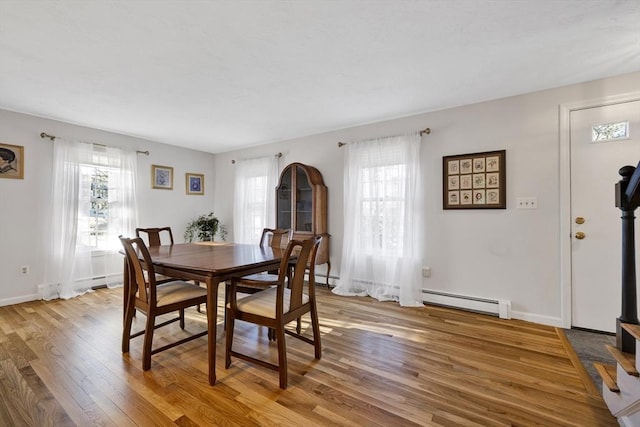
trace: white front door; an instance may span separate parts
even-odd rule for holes
[[[640,100],[570,111],[571,225],[572,326],[608,332],[616,332],[616,319],[621,313],[621,211],[615,207],[615,197],[614,186],[621,178],[617,171],[624,165],[636,166],[640,160]],[[628,122],[628,137],[593,142],[593,127],[601,125]],[[640,225],[636,223],[636,245],[640,245]],[[640,275],[639,263],[636,268]]]

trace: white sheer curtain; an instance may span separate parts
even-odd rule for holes
[[[117,253],[120,248],[119,235],[133,235],[137,222],[136,188],[137,160],[135,151],[130,152],[115,148],[98,146],[87,143],[56,138],[54,143],[49,245],[45,267],[44,299],[69,298],[88,292],[92,285],[105,283],[111,287],[122,282],[122,257]]]
[[[345,211],[344,232],[340,279],[333,292],[342,295],[368,295],[378,299],[398,301],[403,306],[422,306],[421,290],[422,286],[421,269],[421,208],[422,198],[420,190],[420,134],[405,135],[350,143],[346,146],[344,177],[344,207]]]
[[[275,189],[278,179],[278,159],[275,155],[259,158],[235,161],[235,170],[234,207],[233,213],[234,235],[234,243],[250,243],[255,244],[259,242],[264,227],[274,228],[275,222]]]

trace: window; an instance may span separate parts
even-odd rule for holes
[[[263,228],[265,228],[265,213],[267,209],[267,196],[268,192],[266,184],[267,176],[259,176],[247,177],[245,184],[246,210],[244,214],[247,218],[248,229],[246,231],[251,241],[256,242],[260,240]]]
[[[272,156],[236,161],[235,166],[234,211],[233,217],[234,241],[240,243],[251,243],[255,244],[259,242],[264,228],[270,228],[274,227],[275,209],[275,188],[278,176],[278,157]]]
[[[364,168],[362,172],[362,192],[361,207],[362,221],[359,236],[360,249],[366,253],[371,254],[375,253],[402,257],[403,254],[404,224],[403,218],[404,214],[405,198],[404,184],[407,167],[403,164],[394,165]]]
[[[84,293],[93,286],[117,284],[122,278],[122,257],[118,252],[121,248],[118,235],[131,236],[137,224],[136,187],[136,152],[56,138],[54,142],[52,188],[52,202],[49,247],[45,268],[44,298],[69,298]]]
[[[109,209],[108,196],[108,185],[109,169],[84,164],[81,168],[81,180],[89,182],[90,191],[89,200],[89,211],[86,216],[80,216],[80,218],[87,218],[87,222],[79,222],[79,242],[83,245],[98,249],[104,249],[106,246],[106,235],[108,228]]]
[[[614,123],[597,125],[592,127],[592,142],[600,142],[624,139],[627,139],[629,136],[629,122],[617,122],[619,123]]]
[[[80,164],[79,172],[80,186],[78,213],[78,245],[89,248],[96,253],[101,251],[119,249],[119,242],[114,246],[114,236],[110,236],[109,231],[118,228],[113,226],[114,218],[118,215],[116,207],[119,203],[116,199],[119,184],[120,168],[119,162],[109,160],[104,147],[98,146],[93,146],[90,161]]]
[[[333,292],[340,295],[368,295],[378,299],[399,301],[402,306],[422,306],[421,287],[421,221],[420,166],[420,134],[415,134],[384,138],[348,144],[346,149],[344,171],[344,232],[340,278]]]

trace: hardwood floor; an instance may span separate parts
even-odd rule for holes
[[[364,298],[337,297],[323,288],[318,290],[323,356],[319,362],[313,359],[313,347],[296,339],[287,339],[289,366],[289,389],[278,389],[278,373],[234,359],[231,369],[224,370],[224,335],[219,333],[217,366],[218,382],[213,388],[207,385],[206,337],[152,356],[152,369],[144,373],[141,368],[141,337],[132,341],[130,355],[120,353],[122,316],[121,289],[104,289],[67,301],[33,302],[0,308],[0,426],[62,426],[73,425],[130,426],[285,425],[396,426],[425,425],[448,426],[617,426],[563,334],[555,328],[436,307],[414,309]],[[276,346],[267,340],[267,330],[247,325],[236,325],[235,343],[264,357],[276,358]],[[175,323],[156,332],[155,346],[186,333]],[[193,310],[188,312],[187,331],[205,330],[206,316]],[[138,315],[136,326],[143,326],[144,316]]]

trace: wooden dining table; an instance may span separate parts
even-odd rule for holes
[[[216,381],[216,371],[215,367],[217,334],[217,305],[219,284],[234,277],[278,269],[284,251],[256,245],[244,244],[200,242],[157,246],[148,248],[156,273],[179,279],[192,280],[206,284],[207,292],[207,302],[208,346],[209,384],[214,385]],[[125,277],[125,287],[129,279]],[[125,301],[125,309],[129,302]],[[125,295],[129,294],[125,288]]]

